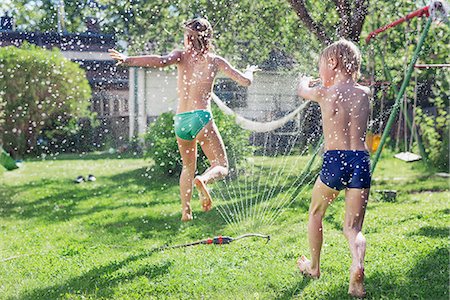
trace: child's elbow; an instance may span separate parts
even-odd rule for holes
[[[243,80],[241,84],[241,85],[247,87],[249,86],[254,82],[250,79],[247,78]]]

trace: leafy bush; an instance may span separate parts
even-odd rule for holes
[[[5,119],[2,134],[2,138],[5,149],[16,157],[20,157],[28,153],[36,153],[38,139],[44,136],[60,135],[70,131],[77,118],[90,116],[89,110],[91,90],[84,72],[79,65],[64,58],[59,49],[47,50],[26,43],[20,48],[9,46],[0,48],[0,90],[3,98],[6,103],[4,107]]]
[[[5,116],[4,107],[6,103],[4,101],[2,96],[4,92],[0,91],[0,132],[4,132],[3,125],[5,121]],[[4,145],[3,144],[2,136],[0,133],[0,146]]]
[[[179,153],[173,126],[173,119],[175,115],[170,112],[161,114],[155,122],[151,123],[144,137],[145,143],[145,156],[151,158],[155,161],[155,170],[169,175],[179,175],[182,169],[181,157]],[[252,149],[248,141],[250,133],[242,129],[235,123],[233,118],[224,114],[214,104],[212,110],[215,122],[218,127],[224,142],[228,157],[231,174],[238,164],[245,160],[246,156],[251,155]],[[199,172],[203,172],[209,165],[209,164],[199,145],[198,164],[197,163]]]
[[[57,129],[51,122],[47,127],[42,129],[42,133],[38,138],[38,146],[36,152],[49,154],[50,153],[69,153],[74,152],[83,153],[108,149],[109,147],[106,142],[110,136],[107,132],[105,126],[101,126],[99,120],[94,118],[95,114],[90,118],[86,118],[72,119],[67,123],[65,127]]]
[[[435,97],[434,102],[436,108],[437,116],[431,116],[425,113],[421,108],[417,108],[417,112],[416,116],[417,122],[420,126],[421,136],[424,143],[425,149],[428,155],[429,162],[437,169],[448,172],[449,168],[449,129],[450,131],[449,122],[449,118],[446,104],[442,97]]]

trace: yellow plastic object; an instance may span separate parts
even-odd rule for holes
[[[381,138],[381,134],[379,134],[367,133],[366,137],[366,141],[369,151],[372,153],[376,152],[380,143]]]

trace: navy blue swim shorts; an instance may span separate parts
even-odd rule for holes
[[[322,169],[320,173],[320,180],[329,187],[336,190],[342,190],[346,188],[358,188],[356,189],[370,188],[371,181],[370,164],[370,157],[367,151],[345,150],[329,150],[324,153]]]

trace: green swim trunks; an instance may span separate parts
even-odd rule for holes
[[[211,114],[208,110],[196,110],[187,112],[180,113],[175,115],[174,119],[175,123],[175,131],[176,135],[182,139],[187,140],[193,140],[200,131],[208,122],[212,119]]]

